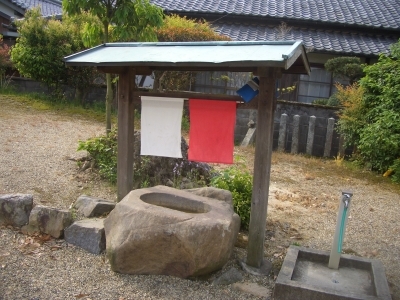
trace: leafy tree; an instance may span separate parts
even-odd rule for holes
[[[356,157],[364,164],[368,166],[372,169],[382,173],[391,168],[397,168],[395,171],[399,176],[400,172],[400,164],[398,160],[400,156],[400,49],[400,40],[396,44],[392,46],[390,55],[381,54],[377,63],[364,67],[365,76],[360,81],[360,88],[362,91],[352,98],[345,95],[340,99],[345,106],[342,112],[340,123],[340,131],[346,135],[349,144],[355,145],[357,149]]]
[[[43,18],[38,7],[27,12],[24,19],[16,21],[19,35],[17,42],[11,49],[11,58],[18,71],[23,75],[33,79],[44,83],[54,94],[59,96],[62,92],[61,85],[68,84],[81,91],[76,94],[84,95],[84,91],[89,87],[95,74],[95,68],[66,68],[62,59],[66,56],[83,49],[83,44],[79,36],[80,34],[79,21],[66,19],[62,24],[59,20]]]
[[[330,59],[326,62],[324,66],[327,71],[332,72],[335,77],[348,78],[351,85],[352,84],[360,79],[363,75],[363,68],[359,57],[339,57]]]
[[[207,41],[227,41],[231,38],[219,34],[213,30],[208,22],[189,19],[175,15],[170,15],[165,18],[163,26],[156,31],[157,36],[159,41],[164,42],[184,42]],[[194,72],[168,71],[157,71],[155,75],[154,89],[163,90],[161,89],[174,90],[181,90],[186,88],[193,84],[195,79]]]
[[[98,18],[101,26],[97,26],[87,23],[85,27],[84,43],[88,48],[102,42],[106,43],[110,41],[110,36],[112,32],[113,40],[120,41],[134,40],[137,41],[156,41],[155,28],[161,26],[163,17],[162,9],[154,5],[150,4],[149,0],[63,0],[63,10],[70,15],[77,15],[86,12]],[[113,96],[111,74],[106,74],[107,91],[106,98],[106,129],[108,133],[111,131],[111,105]]]

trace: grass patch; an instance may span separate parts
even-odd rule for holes
[[[93,104],[89,104],[84,106],[82,104],[75,101],[63,99],[55,99],[47,94],[39,93],[22,93],[9,88],[7,89],[0,89],[0,96],[4,99],[8,99],[33,109],[40,111],[48,111],[57,112],[57,114],[67,116],[80,117],[105,123],[105,102],[97,102]],[[112,115],[112,120],[113,124],[116,124],[117,117],[115,111]]]
[[[324,178],[328,180],[334,180],[337,178],[349,180],[354,179],[365,181],[369,184],[374,184],[382,186],[391,191],[400,193],[400,185],[392,182],[390,179],[374,172],[365,169],[355,162],[348,160],[342,160],[325,158],[313,157],[308,155],[298,154],[294,155],[289,153],[278,152],[274,151],[272,155],[272,159],[271,166],[273,170],[278,165],[280,173],[272,173],[271,180],[296,184],[286,173],[285,170],[289,171],[294,168],[301,169],[305,177],[316,178]],[[246,147],[235,146],[235,156],[234,165],[241,170],[247,170],[252,173],[254,166],[254,162],[255,148],[250,146]],[[219,168],[226,168],[220,165]]]

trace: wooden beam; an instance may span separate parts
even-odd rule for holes
[[[118,145],[117,162],[117,202],[121,201],[133,188],[133,164],[134,142],[134,101],[135,75],[135,69],[128,67],[126,67],[124,71],[120,73],[118,85],[118,136],[117,141]]]
[[[158,91],[138,91],[134,93],[139,96],[165,97],[173,98],[196,99],[213,100],[230,101],[243,102],[243,99],[239,96],[234,95],[216,94],[205,94],[196,92],[176,91],[156,92]]]
[[[275,90],[276,73],[274,68],[259,68],[258,73],[260,82],[259,86],[258,105],[258,114],[257,118],[254,169],[251,209],[249,232],[249,239],[248,243],[246,264],[250,267],[257,269],[261,269],[264,261],[264,248],[265,232],[268,202],[268,198],[270,179],[271,161],[273,140],[274,110],[276,100],[274,96]]]
[[[152,71],[153,70],[164,71],[182,71],[201,72],[220,71],[225,72],[223,71],[236,72],[250,72],[254,73],[257,69],[257,67],[251,66],[238,66],[234,67],[230,66],[219,66],[214,64],[213,66],[201,67],[194,65],[186,66],[182,67],[178,66],[151,66]]]
[[[127,68],[129,68],[130,67],[122,66],[98,66],[97,69],[100,72],[105,73],[116,74],[120,74],[124,73]],[[152,74],[152,70],[150,68],[144,67],[135,67],[135,74],[138,75],[150,75]]]

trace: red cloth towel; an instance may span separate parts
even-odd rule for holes
[[[194,161],[231,164],[233,163],[234,131],[236,117],[236,102],[211,100],[189,99],[190,122],[189,143],[188,159]]]

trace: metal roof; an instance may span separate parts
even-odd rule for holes
[[[298,72],[309,73],[309,65],[304,46],[301,41],[297,41],[261,42],[257,41],[239,42],[230,42],[182,42],[174,43],[170,42],[162,43],[108,43],[65,57],[64,60],[68,66],[95,66],[99,67],[122,66],[148,67],[152,69],[162,69],[187,68],[191,70],[226,68],[226,70],[231,70],[239,67],[241,71],[250,70],[259,67],[279,67],[287,70],[295,66]]]

